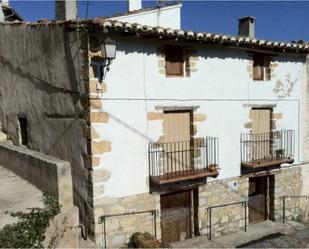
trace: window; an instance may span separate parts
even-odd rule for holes
[[[269,55],[255,53],[253,56],[253,79],[256,80],[270,80],[271,75],[270,64],[270,59]]]
[[[184,65],[185,57],[184,48],[180,46],[166,46],[165,49],[165,53],[166,71],[166,75],[169,76],[183,76],[184,74]]]
[[[18,131],[20,131],[19,135],[20,141],[21,144],[27,146],[28,144],[28,134],[27,119],[22,117],[20,117],[18,118],[19,122],[19,126],[20,130]]]

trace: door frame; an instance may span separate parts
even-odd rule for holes
[[[249,177],[249,181],[250,183],[250,179],[257,178],[265,178],[264,182],[265,186],[263,187],[265,190],[265,194],[264,192],[265,198],[265,203],[264,207],[265,217],[263,220],[259,220],[251,222],[252,224],[261,222],[267,220],[274,220],[274,203],[275,195],[274,197],[275,185],[275,178],[274,174],[265,174],[267,175],[262,175]],[[248,192],[248,208],[249,206],[248,212],[249,210],[248,216],[250,222],[250,206],[249,208],[250,201],[250,197]]]
[[[189,229],[190,233],[187,239],[189,239],[195,236],[198,236],[199,234],[198,217],[198,202],[199,198],[198,197],[199,191],[198,187],[194,188],[187,188],[180,190],[174,190],[163,193],[160,196],[160,205],[161,203],[161,196],[180,193],[189,191],[190,195],[189,212],[189,216],[190,220],[189,225]],[[161,220],[161,233],[162,231],[162,218]],[[162,209],[160,206],[160,210],[162,213]]]

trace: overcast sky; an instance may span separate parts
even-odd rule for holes
[[[237,34],[238,18],[250,15],[256,18],[256,38],[282,41],[301,40],[309,41],[309,1],[212,1],[193,1],[185,0],[183,4],[182,13],[182,29],[189,30],[211,32],[234,35]],[[54,1],[46,1],[10,0],[10,3],[19,13],[25,20],[33,21],[44,18],[50,19],[54,19]],[[110,15],[128,10],[126,1],[89,0],[89,2],[83,0],[78,2],[80,18],[102,16]],[[143,1],[143,7],[155,6],[156,1]],[[88,12],[86,11],[88,4]]]

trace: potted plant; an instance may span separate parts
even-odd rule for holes
[[[215,172],[218,171],[218,165],[216,164],[211,164],[208,166],[208,170],[211,172]]]
[[[284,154],[284,149],[277,149],[276,151],[275,149],[275,154],[276,158],[282,158]]]

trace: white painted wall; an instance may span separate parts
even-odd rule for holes
[[[249,131],[243,125],[249,121],[249,107],[245,107],[246,104],[276,104],[274,112],[283,113],[283,119],[277,121],[277,129],[292,129],[296,131],[296,162],[300,161],[298,144],[299,140],[300,115],[299,108],[301,92],[301,85],[304,79],[304,61],[298,56],[282,56],[274,57],[279,66],[275,69],[275,76],[269,81],[254,81],[250,78],[247,69],[249,62],[248,54],[244,51],[232,49],[199,47],[198,51],[197,72],[193,72],[190,78],[166,78],[165,75],[159,74],[158,59],[155,51],[158,45],[150,43],[145,44],[131,41],[118,41],[119,43],[116,60],[114,60],[106,77],[107,91],[102,97],[104,111],[108,112],[110,119],[108,123],[95,125],[100,134],[99,140],[111,140],[112,151],[103,155],[100,168],[104,168],[111,172],[111,177],[105,184],[105,191],[104,196],[113,196],[118,197],[142,193],[149,191],[148,176],[148,141],[157,141],[162,133],[162,121],[147,121],[147,112],[155,112],[155,106],[200,106],[195,113],[207,114],[207,122],[197,122],[197,137],[212,136],[219,137],[220,174],[219,179],[240,175],[240,133]],[[283,81],[288,73],[292,78],[297,80],[290,97],[280,98],[273,91],[278,79]]]
[[[118,20],[124,22],[135,23],[139,23],[144,25],[155,26],[160,26],[166,28],[180,29],[181,27],[181,9],[182,5],[180,4],[178,5],[174,5],[160,8],[153,10],[146,11],[138,13],[126,15],[116,17],[108,18],[111,20]]]

